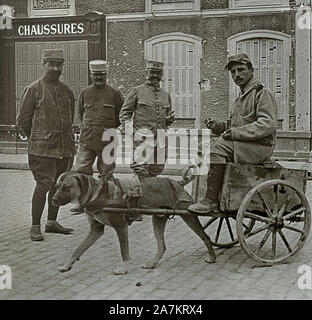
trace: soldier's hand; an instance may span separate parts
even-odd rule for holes
[[[121,134],[125,134],[125,126],[123,125],[121,125],[116,129],[119,130]]]
[[[169,115],[166,117],[166,121],[167,125],[171,125],[174,121],[174,111],[170,111]]]
[[[80,136],[80,134],[78,133],[76,133],[74,134],[75,138],[75,142],[79,142]]]
[[[210,129],[214,129],[216,126],[216,121],[210,118],[206,119],[205,118],[204,122],[207,128]]]
[[[19,135],[20,140],[25,141],[28,139],[26,135],[22,133],[17,134]]]
[[[74,133],[75,134],[79,134],[80,132],[80,126],[75,126],[73,127]]]
[[[232,140],[232,134],[231,129],[228,129],[222,133],[221,136],[224,140]]]

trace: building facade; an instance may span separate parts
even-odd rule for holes
[[[74,91],[76,99],[81,88],[89,84],[88,61],[94,58],[108,59],[108,80],[114,86],[120,88],[125,96],[130,88],[143,82],[145,77],[144,66],[145,59],[155,59],[165,62],[165,72],[162,87],[171,93],[176,118],[175,127],[201,128],[206,117],[227,120],[231,104],[237,95],[237,89],[224,68],[228,56],[240,52],[245,52],[251,57],[255,70],[255,76],[271,89],[276,99],[278,107],[278,140],[275,154],[280,157],[300,159],[306,159],[311,151],[311,28],[302,28],[302,17],[311,7],[311,1],[267,0],[108,0],[41,0],[0,1],[0,4],[15,7],[12,30],[0,30],[0,68],[5,80],[0,86],[0,128],[2,140],[14,139],[15,121],[21,91],[24,86],[40,76],[42,72],[40,59],[42,48],[64,47],[66,58],[63,79]]]

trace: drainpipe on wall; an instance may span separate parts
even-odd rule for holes
[[[312,131],[312,103],[311,98],[312,72],[311,61],[312,57],[311,44],[312,39],[311,30],[312,25],[311,4],[311,0],[297,0],[293,8],[296,13],[296,129],[300,131],[308,131],[310,134],[310,150],[308,159],[308,163],[312,163],[312,139],[311,135]],[[309,73],[305,72],[308,68]]]

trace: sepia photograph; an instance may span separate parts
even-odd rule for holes
[[[312,241],[310,236],[312,195],[312,5],[310,0],[0,0],[0,300],[99,300],[104,303],[103,316],[147,317],[174,316],[208,318],[207,301],[312,300]]]

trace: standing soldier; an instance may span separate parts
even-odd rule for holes
[[[133,120],[133,127],[135,131],[135,135],[136,139],[133,143],[134,149],[134,159],[131,167],[135,174],[140,178],[151,176],[155,176],[161,173],[164,169],[167,150],[167,144],[161,146],[160,139],[157,139],[157,129],[165,130],[174,120],[170,95],[165,91],[160,88],[160,82],[162,78],[164,63],[156,61],[147,61],[146,66],[146,82],[143,84],[132,89],[125,100],[120,113],[120,131],[125,131],[126,122]],[[136,151],[140,151],[141,142],[140,137],[152,138],[152,145],[153,151],[151,155],[151,159],[144,159],[138,156]],[[164,155],[162,163],[157,163],[157,157],[159,160],[159,153]]]
[[[73,169],[75,171],[87,174],[92,175],[93,171],[92,166],[97,157],[97,168],[99,172],[99,178],[108,179],[112,179],[115,167],[116,151],[116,147],[113,151],[113,155],[107,158],[103,152],[104,147],[110,143],[110,141],[103,141],[102,137],[105,130],[119,127],[119,115],[120,109],[123,103],[123,97],[120,91],[106,84],[107,66],[106,61],[102,60],[94,60],[89,62],[91,77],[93,84],[82,90],[79,97],[78,108],[75,120],[75,126],[81,126],[78,152]],[[82,212],[83,208],[77,207],[70,210],[73,212]],[[117,134],[113,138],[115,144],[117,141]]]
[[[71,169],[75,151],[74,138],[72,124],[74,116],[74,96],[72,90],[58,80],[62,72],[64,60],[64,52],[60,49],[54,49],[52,50],[43,50],[43,54],[42,58],[43,62],[44,76],[34,82],[25,88],[21,97],[21,106],[20,111],[17,117],[17,125],[21,128],[28,139],[28,154],[29,167],[32,173],[36,183],[32,199],[32,226],[30,232],[30,238],[34,241],[39,241],[44,240],[40,228],[41,219],[46,200],[46,195],[48,192],[48,220],[45,228],[45,232],[67,234],[72,233],[73,229],[63,227],[56,221],[59,207],[52,205],[52,199],[55,192],[55,184],[59,175],[66,171]]]

